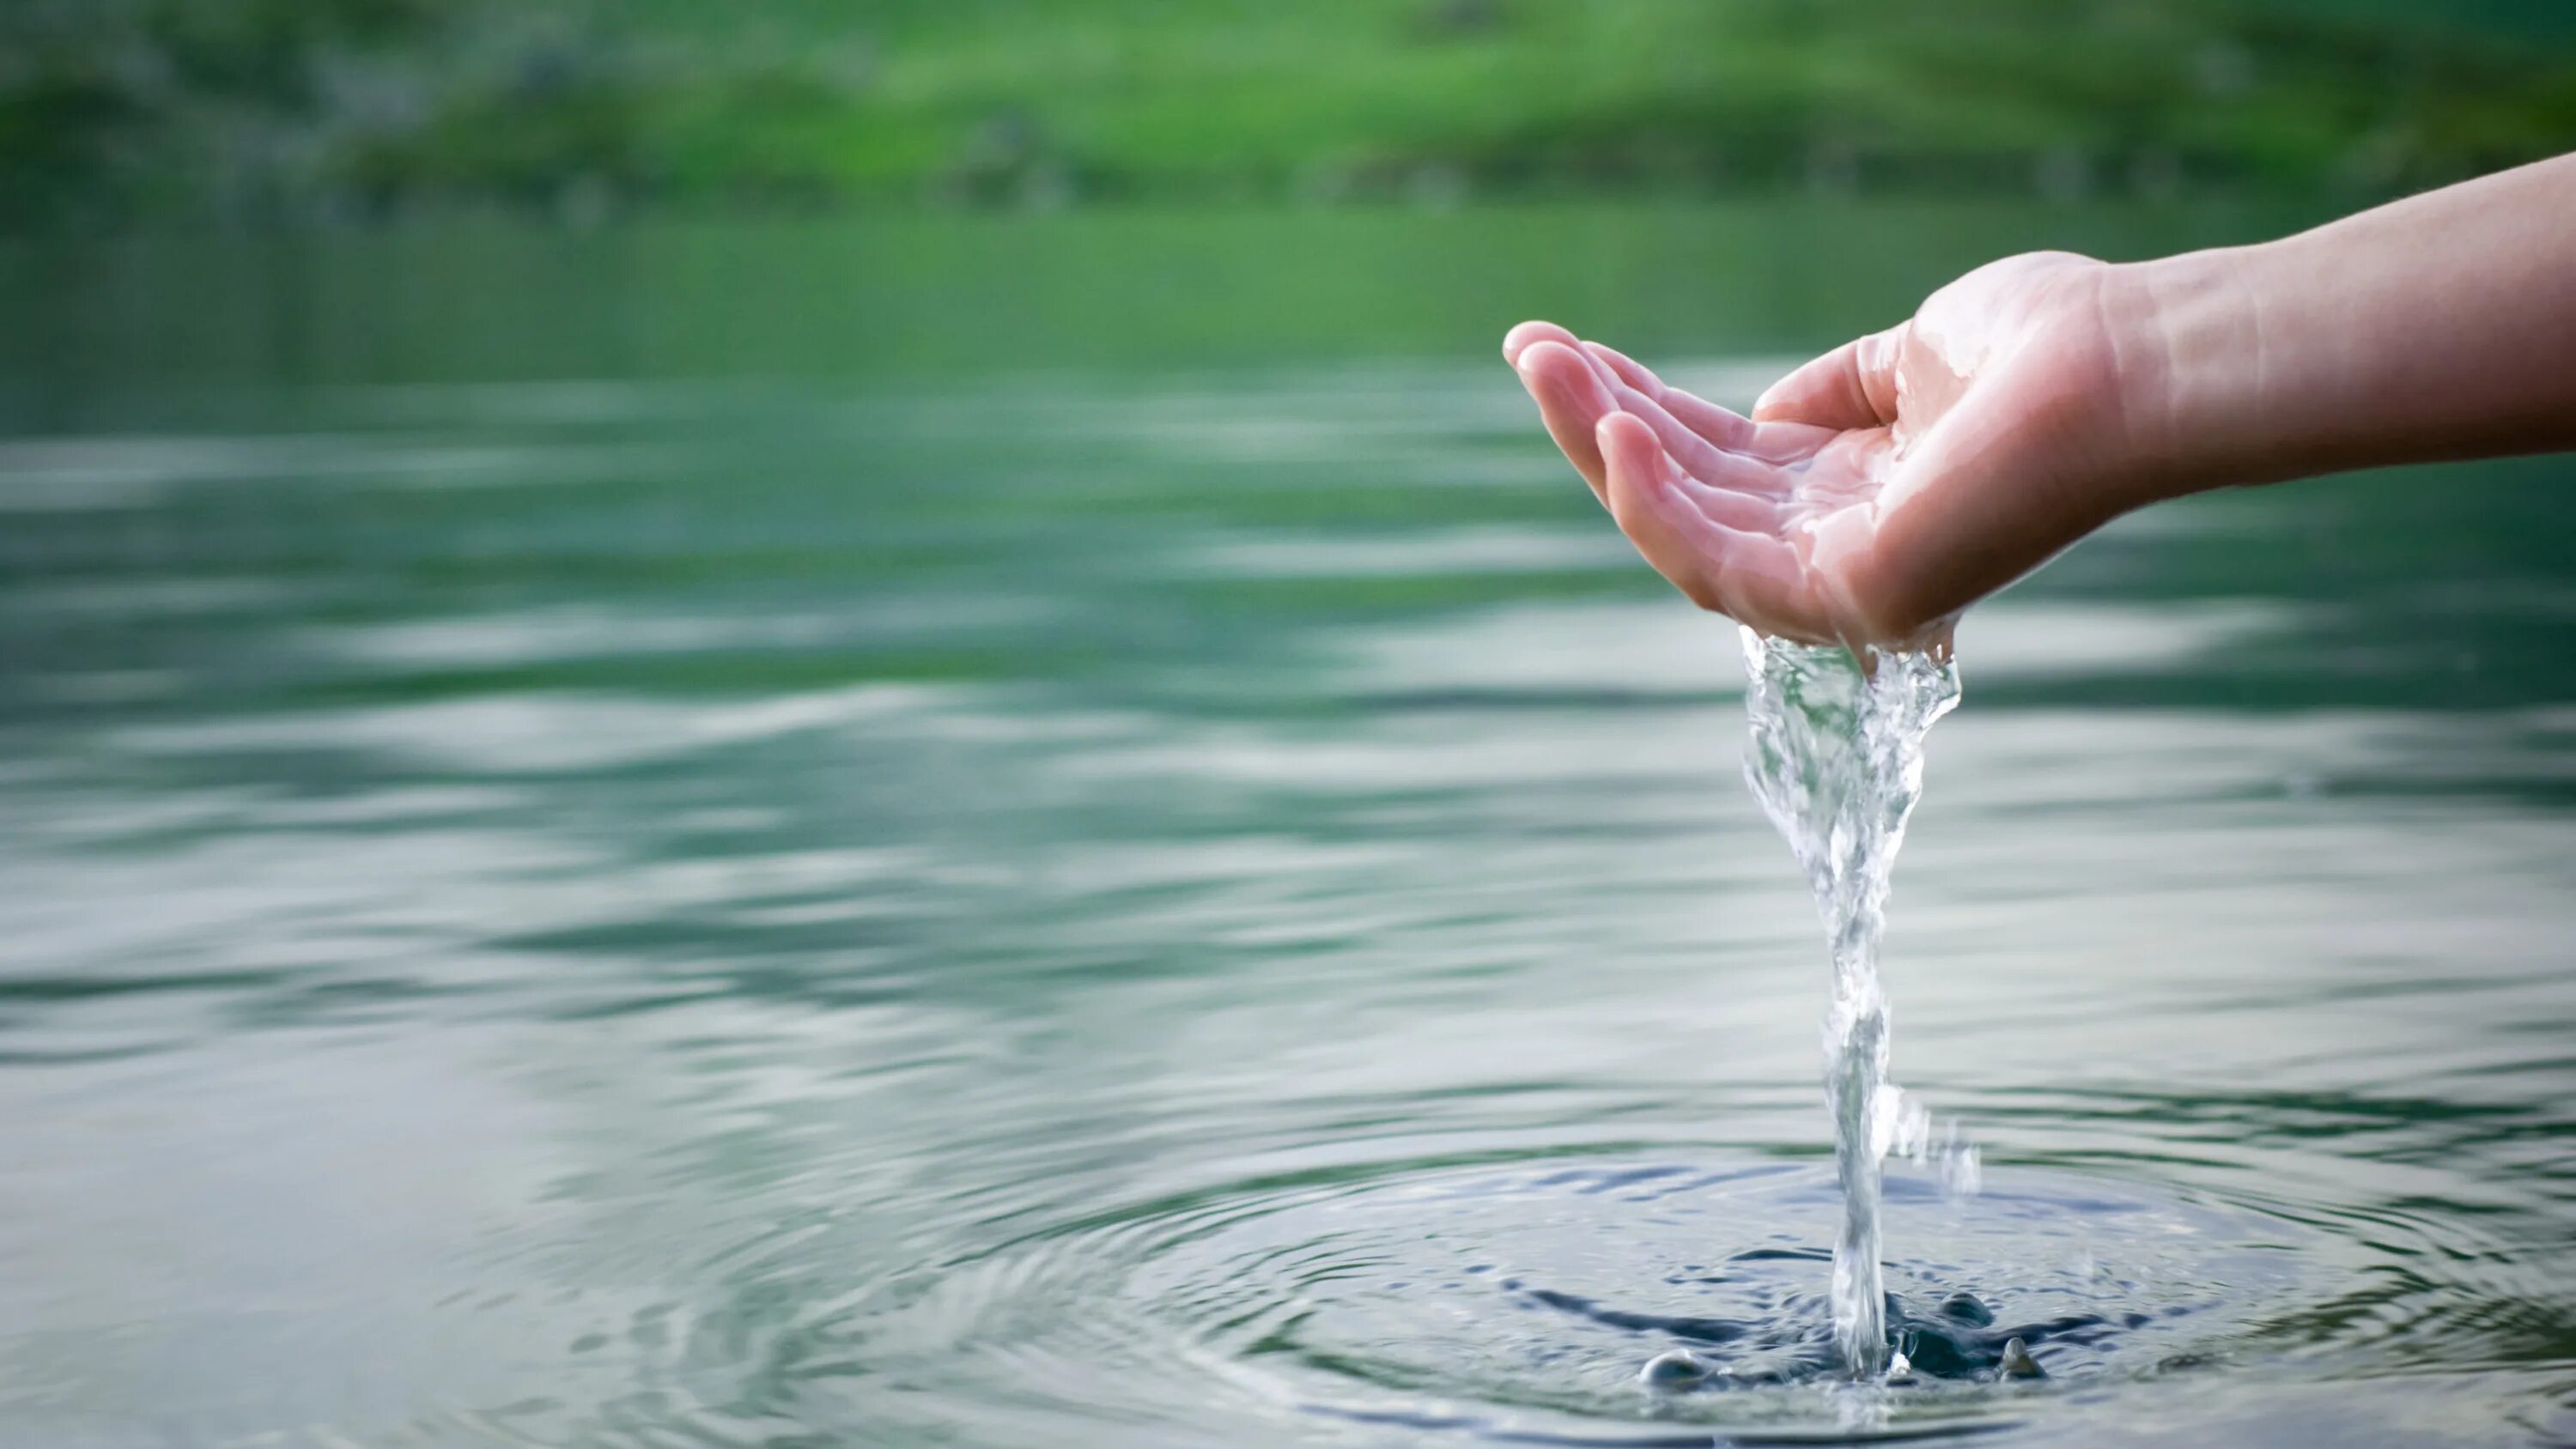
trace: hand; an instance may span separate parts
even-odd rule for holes
[[[1646,559],[1695,602],[1767,633],[1814,644],[1943,646],[1955,615],[2136,503],[2161,416],[2158,350],[2135,341],[2142,312],[2116,282],[2119,269],[2069,254],[2031,254],[1987,265],[1935,293],[1908,323],[1852,342],[1794,371],[1762,395],[1751,420],[1670,387],[1624,355],[1539,321],[1513,328],[1503,351],[1539,404],[1548,429]]]

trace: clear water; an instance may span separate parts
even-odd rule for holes
[[[2211,496],[2131,520],[1963,622],[1975,702],[1940,725],[1932,802],[1911,824],[1887,958],[1906,1086],[1973,1128],[1987,1171],[1974,1197],[1895,1157],[1883,1187],[1889,1324],[1918,1374],[1852,1421],[1828,1292],[1842,1201],[1816,1086],[1817,928],[1770,827],[1737,788],[1743,693],[1733,642],[1649,577],[1535,430],[1493,343],[1524,312],[1591,325],[1740,402],[1788,355],[1884,321],[1942,275],[2017,244],[2128,254],[2242,234],[2255,218],[1832,207],[699,225],[570,236],[490,229],[1,250],[0,579],[0,1443],[18,1449],[250,1444],[1416,1445],[1970,1434],[1981,1444],[2539,1445],[2576,1439],[2576,657],[2576,473],[2558,459]],[[1683,1346],[1726,1360],[1734,1383],[1657,1395],[1637,1367]],[[2003,1337],[2026,1337],[2046,1379],[1985,1382]]]
[[[1947,652],[1870,650],[1865,661],[1848,650],[1769,640],[1749,628],[1740,631],[1746,661],[1747,783],[1805,872],[1826,930],[1832,985],[1825,1032],[1827,1094],[1833,1121],[1836,1176],[1843,1199],[1842,1228],[1833,1253],[1832,1308],[1835,1344],[1847,1372],[1873,1378],[1890,1368],[1881,1256],[1881,1164],[1892,1148],[1909,1144],[1919,1157],[1929,1129],[1924,1114],[1888,1079],[1890,1012],[1877,961],[1892,870],[1922,788],[1925,744],[1931,728],[1960,699],[1959,669]]]

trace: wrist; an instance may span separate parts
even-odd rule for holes
[[[2133,506],[2225,486],[2271,481],[2296,471],[2277,455],[2289,434],[2277,417],[2267,432],[2267,392],[2277,380],[2268,375],[2259,274],[2272,263],[2267,247],[2216,249],[2115,266],[2106,280],[2106,315],[2120,344],[2121,414],[2135,463],[2129,489]]]

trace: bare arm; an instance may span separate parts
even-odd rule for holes
[[[2360,467],[2576,448],[2576,155],[2430,192],[2273,243],[2190,254],[2121,269],[2139,291],[2168,394],[2164,492],[2284,479]]]
[[[1665,386],[1642,365],[1545,322],[1515,327],[1504,346],[1557,441],[1650,562],[1697,602],[1777,635],[1850,644],[1912,642],[1940,633],[1959,612],[2125,511],[2193,491],[2387,464],[2576,448],[2576,157],[2565,157],[2420,196],[2283,240],[2120,266],[2046,252],[1994,262],[1940,289],[1907,321],[1829,352],[1774,384],[1747,419]]]

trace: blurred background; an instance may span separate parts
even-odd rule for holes
[[[1987,1433],[2008,1444],[2576,1442],[2576,852],[2575,474],[2547,457],[2206,496],[2126,520],[1966,621],[1966,704],[1936,735],[1888,943],[1897,1075],[1984,1148],[1988,1191],[1962,1204],[1894,1168],[1888,1258],[1901,1321],[1953,1337],[1872,1419],[1819,1392],[1834,1195],[1816,1057],[1823,951],[1795,869],[1739,788],[1736,642],[1643,569],[1545,440],[1494,349],[1511,322],[1552,316],[1727,404],[1992,257],[2050,246],[2121,259],[2276,235],[2397,194],[2576,147],[2576,7],[2541,0],[1025,0],[9,0],[0,44],[0,1445],[831,1444],[1631,1442],[1648,1427]],[[1637,1364],[1680,1343],[1736,1354],[1738,1389],[1649,1400]],[[2024,1334],[2053,1384],[2010,1396],[1967,1380]]]
[[[620,213],[1227,203],[1459,202],[1470,198],[1807,190],[2087,197],[2299,187],[2357,200],[2549,155],[2576,116],[2566,48],[2576,20],[2550,0],[2469,0],[2432,9],[2400,0],[1940,0],[1604,0],[1344,0],[1289,6],[1198,0],[781,0],[724,8],[653,0],[20,0],[0,22],[0,177],[13,223],[351,223],[485,207],[594,223]]]

